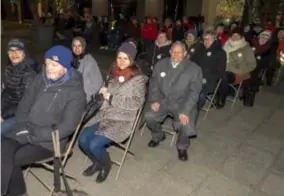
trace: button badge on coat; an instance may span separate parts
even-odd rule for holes
[[[157,59],[161,59],[162,55],[160,53],[158,56],[157,54]]]
[[[210,52],[211,51],[207,52],[207,56],[211,56],[213,54]]]
[[[161,72],[160,75],[163,79],[166,75],[166,73],[165,72]]]
[[[193,53],[195,52],[195,49],[193,48],[191,48],[190,52]]]

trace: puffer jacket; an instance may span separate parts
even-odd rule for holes
[[[223,48],[225,51],[227,56],[227,60],[226,71],[231,72],[242,77],[243,76],[245,80],[249,73],[253,71],[256,67],[256,60],[252,49],[248,43],[243,39],[239,41],[235,41],[235,42],[230,39],[226,42]]]
[[[22,98],[25,90],[32,82],[35,76],[36,76],[36,72],[35,68],[37,67],[35,61],[28,57],[26,57],[22,62],[16,65],[11,64],[7,66],[5,70],[4,69],[4,74],[3,83],[4,89],[1,95],[1,115],[3,119],[10,118],[8,117],[14,116],[18,104]]]
[[[9,132],[5,137],[11,138],[23,144],[29,143],[35,145],[39,145],[53,152],[52,133],[54,124],[59,130],[61,149],[63,148],[67,142],[69,137],[75,130],[80,120],[85,108],[86,99],[83,87],[83,83],[81,75],[77,71],[72,69],[68,73],[67,77],[65,76],[61,79],[53,84],[47,79],[45,72],[38,74],[35,78],[33,83],[27,89],[23,97],[18,106],[16,114],[16,120],[13,131]]]

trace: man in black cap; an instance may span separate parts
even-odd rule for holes
[[[15,120],[14,116],[19,102],[23,96],[25,90],[33,80],[36,74],[36,70],[35,70],[37,66],[34,60],[31,59],[26,53],[24,44],[21,40],[17,39],[13,39],[8,42],[7,51],[10,63],[4,71],[3,84],[2,82],[4,88],[1,95],[1,134],[5,133],[10,131],[13,124]]]

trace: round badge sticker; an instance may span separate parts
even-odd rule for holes
[[[260,60],[261,58],[261,56],[257,56],[257,59]]]
[[[195,51],[194,47],[193,49],[192,47],[190,51],[192,52],[190,53],[192,53],[196,52]]]
[[[160,53],[158,56],[157,54],[157,59],[162,59],[160,58],[162,57]]]
[[[242,53],[238,53],[238,57],[242,57]]]
[[[125,78],[123,76],[119,76],[118,81],[121,83],[125,81]]]
[[[161,72],[160,75],[161,77],[165,77],[166,75],[166,73],[165,72]]]
[[[211,52],[207,52],[207,56],[211,56],[213,54]]]

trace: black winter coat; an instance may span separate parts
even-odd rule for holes
[[[62,150],[68,140],[68,137],[73,133],[77,126],[85,109],[86,99],[84,91],[82,77],[78,72],[72,69],[70,74],[70,78],[56,83],[48,86],[48,81],[44,72],[37,75],[33,82],[26,91],[23,98],[18,106],[16,114],[16,121],[14,126],[14,130],[5,135],[6,137],[11,138],[23,144],[28,143],[41,146],[49,150],[53,151],[52,134],[52,126],[56,125],[59,131],[60,142]]]
[[[1,115],[3,119],[5,119],[14,116],[18,104],[22,98],[25,90],[34,79],[36,75],[36,70],[35,70],[37,66],[35,62],[31,59],[27,57],[22,61],[22,62],[17,65],[11,65],[13,64],[8,65],[4,71],[4,75],[3,82],[4,89],[1,95]]]
[[[216,40],[211,46],[211,47],[207,49],[202,43],[198,44],[194,53],[191,57],[191,60],[201,67],[203,74],[203,78],[206,79],[206,85],[205,83],[203,89],[205,93],[212,93],[216,87],[216,85],[219,79],[223,78],[225,74],[226,64],[226,54],[219,43]]]

